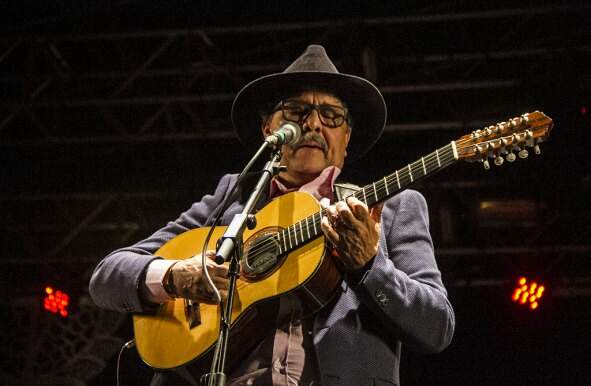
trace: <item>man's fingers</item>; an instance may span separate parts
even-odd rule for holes
[[[332,227],[330,222],[327,216],[323,216],[321,222],[321,228],[326,237],[330,240],[329,241],[336,245],[339,241],[339,237],[337,233],[333,227]]]
[[[207,250],[206,253],[206,257],[211,260],[214,261],[215,259],[216,251],[214,250]]]
[[[347,198],[347,204],[353,214],[355,218],[361,221],[365,221],[369,216],[369,212],[367,206],[362,202],[353,196]]]
[[[228,274],[229,269],[227,265],[221,264],[222,265],[217,264],[212,261],[213,262],[208,262],[207,267],[209,274],[213,276],[226,277]]]
[[[213,276],[212,280],[215,286],[218,290],[224,290],[228,288],[229,286],[229,279],[218,277]]]
[[[217,304],[216,299],[215,292],[213,288],[206,280],[199,285],[197,285],[194,291],[193,299],[199,302],[203,302],[209,304]],[[215,284],[217,288],[217,284],[213,283]]]
[[[173,266],[174,271],[174,291],[178,296],[194,300],[195,301],[210,304],[217,304],[218,300],[216,297],[214,287],[220,291],[227,291],[229,286],[228,273],[229,268],[225,265],[218,265],[212,260],[207,260],[205,268],[201,264],[201,256],[199,254],[193,258],[185,260],[183,262]],[[204,269],[207,269],[213,283],[213,287],[209,282],[204,273]],[[215,254],[215,251],[206,251],[206,257],[212,258]]]
[[[381,203],[380,203],[371,208],[370,214],[372,218],[376,223],[380,223],[381,221],[381,216],[384,204],[383,202]]]
[[[354,215],[351,211],[350,207],[346,203],[342,202],[338,202],[335,206],[338,213],[339,221],[343,222],[346,225],[353,225],[356,220]]]
[[[222,301],[226,301],[228,297],[228,291],[226,290],[220,290],[220,294]]]
[[[325,216],[329,218],[328,219],[332,224],[338,218],[338,214],[336,209],[334,205],[331,205],[325,209]]]

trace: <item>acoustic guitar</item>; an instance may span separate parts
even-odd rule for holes
[[[273,299],[289,293],[296,293],[310,310],[322,308],[340,288],[342,277],[340,268],[327,251],[320,225],[323,212],[317,200],[306,193],[294,192],[275,198],[256,214],[256,228],[244,232],[244,250],[232,313],[228,357],[229,363],[247,353],[269,328],[273,328]],[[481,162],[487,170],[491,158],[496,165],[527,157],[529,148],[533,148],[536,154],[540,154],[539,143],[547,139],[554,122],[541,112],[535,111],[468,134],[422,157],[389,175],[358,190],[354,195],[370,207],[396,194],[420,179],[424,178],[460,160]],[[132,317],[137,347],[142,360],[154,369],[170,369],[192,362],[206,369],[219,333],[220,308],[214,305],[194,304],[181,298],[160,305],[155,314],[138,314]],[[186,259],[201,253],[209,228],[203,227],[182,233],[162,246],[155,254],[166,259]],[[215,243],[223,234],[225,227],[216,227],[207,249],[215,249]]]

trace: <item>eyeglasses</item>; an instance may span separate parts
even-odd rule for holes
[[[317,110],[322,124],[330,128],[335,128],[340,126],[347,120],[348,112],[344,107],[327,104],[311,104],[296,100],[286,100],[280,102],[278,106],[272,111],[275,112],[281,110],[284,120],[295,122],[300,124],[306,120],[313,110]]]

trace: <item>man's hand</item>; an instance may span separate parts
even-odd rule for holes
[[[337,247],[339,253],[338,258],[345,266],[348,270],[355,270],[361,268],[367,263],[377,254],[380,234],[380,219],[383,206],[382,204],[375,206],[369,211],[366,205],[354,197],[350,197],[344,202],[339,202],[326,208],[325,216],[322,218],[321,227],[327,239]]]
[[[214,291],[209,284],[206,278],[202,264],[202,260],[201,253],[192,258],[180,261],[172,265],[168,272],[165,275],[163,284],[170,296],[186,298],[200,303],[217,304]],[[206,253],[207,259],[207,268],[210,276],[216,288],[218,289],[223,301],[227,298],[229,282],[228,275],[228,267],[224,265],[218,265],[212,260],[215,256],[215,251],[209,249]]]

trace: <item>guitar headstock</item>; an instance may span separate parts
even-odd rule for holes
[[[529,154],[527,148],[534,148],[535,154],[540,154],[539,144],[547,139],[553,126],[553,120],[540,111],[534,111],[495,125],[478,130],[462,137],[456,141],[458,159],[472,162],[477,161],[482,162],[486,170],[490,168],[489,159],[494,159],[494,163],[499,166],[506,160],[512,163],[517,157],[526,159]]]

